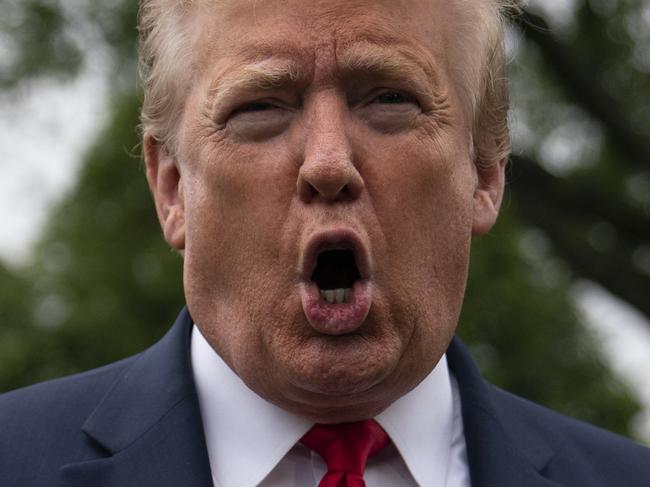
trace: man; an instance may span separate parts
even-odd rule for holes
[[[140,13],[141,45],[145,93],[142,117],[147,176],[166,241],[184,257],[184,287],[187,306],[166,338],[140,355],[91,372],[10,393],[0,398],[0,484],[12,486],[273,486],[334,485],[511,486],[650,486],[650,453],[629,441],[555,414],[485,384],[454,334],[464,293],[471,237],[486,233],[495,222],[502,197],[508,148],[501,15],[507,2],[468,0],[261,0],[143,0]]]

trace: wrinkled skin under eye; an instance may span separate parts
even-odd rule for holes
[[[391,133],[400,132],[412,128],[418,115],[422,114],[422,109],[416,98],[408,93],[396,90],[388,90],[380,93],[358,107],[359,116],[374,129],[381,132]]]
[[[292,110],[271,102],[261,101],[250,102],[235,109],[230,115],[227,122],[228,127],[237,136],[245,140],[258,141],[264,140],[278,135],[287,128],[293,115]]]

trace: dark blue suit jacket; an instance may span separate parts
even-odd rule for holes
[[[211,477],[199,408],[192,377],[189,355],[189,341],[192,319],[184,310],[169,333],[159,342],[141,354],[93,371],[32,386],[0,396],[0,487],[212,487]],[[473,487],[622,487],[650,487],[650,451],[623,438],[557,414],[484,383],[462,343],[454,339],[448,351],[449,364],[459,384],[472,483]]]

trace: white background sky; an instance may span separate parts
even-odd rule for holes
[[[100,68],[110,63],[95,63],[95,68],[86,70],[80,78],[72,83],[58,84],[51,81],[30,84],[20,89],[15,97],[0,97],[0,253],[0,257],[8,266],[18,266],[28,260],[33,245],[40,233],[49,209],[74,185],[82,156],[103,124],[108,95],[108,74]],[[624,380],[633,386],[645,406],[645,410],[635,423],[640,434],[650,445],[650,326],[641,315],[600,288],[590,283],[584,283],[576,287],[574,297],[599,341],[615,372]],[[562,0],[562,4],[572,4],[570,0]]]

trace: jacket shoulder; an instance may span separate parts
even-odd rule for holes
[[[83,424],[120,375],[124,373],[136,359],[138,355],[82,373],[41,383],[0,394],[0,448],[0,485],[41,485],[38,480],[41,476],[49,478],[53,467],[87,456],[96,455],[103,452],[82,431]]]
[[[561,414],[495,387],[491,386],[492,394],[498,414],[507,433],[515,443],[519,443],[523,449],[530,449],[532,444],[544,442],[552,448],[554,454],[544,469],[544,474],[552,479],[560,479],[570,485],[612,485],[641,486],[650,486],[650,449],[621,436],[600,428]]]
[[[71,413],[81,412],[88,407],[94,406],[119,375],[136,359],[137,355],[111,364],[77,374],[50,380],[0,394],[0,428],[8,427],[7,423],[14,424],[18,418],[25,418],[31,421],[42,421],[54,416],[60,420],[59,414],[63,412]]]

